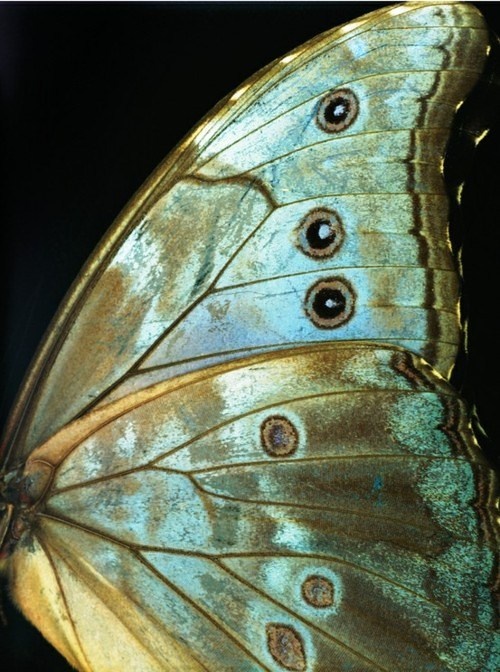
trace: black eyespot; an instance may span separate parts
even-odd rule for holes
[[[344,231],[340,218],[336,212],[326,209],[315,209],[306,215],[300,224],[297,231],[297,242],[302,251],[309,256],[316,258],[329,257],[333,255],[341,245],[344,235]]]
[[[355,295],[353,290],[347,282],[338,278],[328,278],[315,283],[309,290],[306,296],[305,307],[306,314],[317,327],[328,329],[337,328],[349,320],[353,314],[355,302]]]
[[[261,426],[261,443],[265,451],[272,457],[285,457],[291,455],[296,451],[298,444],[298,433],[294,425],[287,418],[277,415],[266,418]]]
[[[359,104],[356,96],[350,89],[340,89],[329,93],[321,99],[318,108],[316,117],[319,127],[324,131],[328,133],[336,133],[344,130],[350,126],[355,120],[358,114],[359,108]]]

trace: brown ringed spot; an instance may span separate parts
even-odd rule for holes
[[[267,643],[268,649],[275,661],[285,669],[300,672],[307,669],[307,665],[303,642],[301,637],[297,631],[292,627],[287,625],[275,623],[270,623],[266,625]]]
[[[334,603],[334,587],[332,582],[326,577],[319,575],[312,575],[305,579],[301,587],[302,591],[302,595],[305,601],[312,606],[318,608],[326,608],[332,606]]]
[[[333,91],[325,95],[320,101],[317,109],[316,118],[319,127],[324,131],[328,133],[335,133],[343,131],[353,124],[358,115],[359,109],[359,103],[357,98],[353,91],[347,88]]]
[[[272,457],[286,457],[291,455],[297,450],[299,438],[298,432],[296,428],[290,420],[283,416],[275,415],[265,419],[261,425],[261,444],[265,451]]]
[[[297,243],[300,249],[307,255],[314,258],[329,258],[338,250],[343,241],[344,235],[344,231],[341,219],[335,211],[324,208],[316,208],[308,213],[302,220],[297,230]]]
[[[333,277],[321,280],[315,283],[307,292],[305,302],[305,311],[308,317],[317,327],[325,329],[331,329],[339,327],[350,319],[354,313],[355,301],[355,295],[354,291],[349,283],[343,279]]]

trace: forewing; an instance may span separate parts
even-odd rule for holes
[[[422,354],[445,375],[453,364],[459,337],[457,280],[446,236],[448,206],[442,175],[442,160],[455,110],[470,90],[484,66],[489,39],[481,16],[473,6],[460,3],[409,3],[403,6],[380,10],[348,26],[325,33],[259,73],[212,112],[178,148],[137,195],[84,270],[55,321],[33,367],[12,416],[7,433],[17,456],[25,455],[70,420],[96,404],[151,384],[156,368],[160,379],[238,357],[317,341],[373,339],[398,344]],[[342,243],[331,256],[316,257],[300,244],[304,219],[319,209],[335,214],[342,231]],[[340,88],[352,92],[360,105],[353,122],[341,132],[327,133],[317,121],[324,96]],[[323,282],[340,282],[352,305],[348,319],[334,325],[317,320],[316,301]]]

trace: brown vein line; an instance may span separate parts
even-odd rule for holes
[[[364,192],[366,191],[350,192],[338,192],[320,193],[310,196],[300,198],[284,203],[279,203],[278,208],[284,207],[298,203],[309,201],[313,201],[319,198],[359,197],[360,196],[366,197],[375,196],[394,196],[403,195],[407,197],[408,193],[406,189],[402,191]],[[447,198],[446,193],[447,192],[442,191],[438,192],[421,192],[423,197],[431,196]],[[203,178],[207,181],[216,182],[223,182],[223,179],[209,180],[209,178]]]
[[[294,199],[283,204],[278,204],[276,209],[287,208],[293,205],[310,202],[315,205],[319,198],[326,198],[331,199],[335,198],[356,199],[361,196],[363,197],[394,196],[408,196],[408,192],[406,190],[394,192],[387,191],[381,192],[359,192],[353,193],[349,192],[341,193],[334,192],[324,193],[319,193],[312,196],[303,197]],[[448,201],[447,193],[443,192],[428,192],[422,193],[422,197],[439,197],[440,199]],[[224,182],[223,178],[196,177],[201,181],[209,183]],[[383,233],[394,233],[393,229],[379,231],[367,229],[367,232],[376,234]],[[409,231],[404,231],[403,233],[399,232],[399,235],[408,235]],[[434,238],[430,234],[428,238]],[[271,213],[266,217],[270,217]],[[432,234],[432,231],[428,233]],[[445,241],[443,244],[446,245]]]
[[[310,620],[293,611],[288,606],[248,581],[244,578],[219,561],[213,561],[218,567],[224,571],[236,581],[240,582],[249,589],[253,591],[279,608],[284,610],[291,616],[328,639],[332,641],[338,646],[348,651],[356,657],[380,672],[391,672],[380,666],[376,662],[365,656],[325,630],[319,627]]]
[[[56,514],[41,510],[36,513],[36,517],[43,520],[47,520],[53,523],[58,523],[89,534],[101,540],[110,542],[126,550],[139,552],[143,548],[148,548],[141,544],[137,544],[133,542],[126,542],[112,534],[107,532],[103,532],[97,529],[71,519],[59,513]],[[173,548],[168,550],[169,553],[177,554],[181,552]],[[191,553],[193,556],[197,553]]]
[[[289,509],[294,510],[340,514],[342,516],[365,519],[371,521],[378,521],[389,522],[404,528],[409,528],[419,530],[423,532],[432,532],[434,528],[414,522],[406,523],[401,518],[365,512],[360,510],[352,509],[339,508],[331,506],[310,504],[310,503],[283,501],[274,501],[256,498],[252,499],[233,496],[212,491],[205,487],[201,486],[197,479],[186,473],[185,474],[199,491],[211,498],[251,505],[261,505],[269,509],[277,508]],[[453,538],[462,541],[468,541],[465,537],[454,535]],[[354,538],[366,541],[370,540],[365,536],[358,535]],[[448,501],[440,499],[432,501]],[[407,551],[409,549],[403,546]]]
[[[409,341],[417,343],[427,343],[427,338],[417,338],[408,336],[404,338],[394,338],[382,337],[370,339],[364,338],[336,339],[317,339],[275,342],[268,345],[256,346],[248,346],[226,350],[220,350],[160,364],[143,368],[132,375],[139,376],[155,371],[213,358],[218,360],[212,367],[224,362],[223,358],[227,355],[238,355],[243,352],[244,357],[237,360],[242,362],[241,366],[244,366],[243,361],[254,353],[259,354],[272,354],[273,358],[280,352],[281,348],[286,348],[288,353],[283,353],[283,356],[289,356],[289,350],[300,349],[305,349],[309,346],[321,346],[330,347],[340,345],[345,346],[349,344],[353,347],[360,344],[377,348],[393,348],[402,341]],[[457,346],[457,341],[448,341],[440,340],[440,344]],[[421,354],[413,352],[412,354],[422,358]],[[399,346],[398,350],[406,350],[404,346]]]
[[[373,309],[379,309],[392,308],[399,311],[401,309],[418,309],[425,310],[427,314],[433,311],[440,315],[444,314],[455,315],[457,314],[456,310],[440,307],[433,305],[427,305],[424,303],[404,303],[400,302],[394,303],[381,303],[369,302],[365,304],[358,304],[358,308]],[[296,288],[290,288],[283,291],[272,295],[274,299],[282,297],[296,294]],[[252,286],[266,283],[271,281],[256,281],[247,283]],[[261,293],[254,291],[247,292],[239,292],[238,296],[247,293],[251,295],[255,293]],[[246,284],[234,286],[238,288],[247,286]],[[312,271],[299,275],[307,275],[316,271]],[[267,296],[264,292],[261,296]],[[442,342],[439,338],[437,342]],[[281,277],[275,279],[278,281]],[[398,341],[403,339],[394,339]],[[282,276],[285,278],[289,276]]]
[[[417,343],[428,343],[427,339],[406,337],[407,338],[381,338],[369,340],[365,338],[352,338],[348,340],[336,339],[327,340],[319,339],[304,341],[300,340],[288,342],[279,342],[264,346],[252,346],[240,348],[236,348],[232,350],[222,350],[177,360],[143,368],[128,375],[127,379],[144,375],[150,372],[162,370],[212,358],[217,358],[216,362],[209,366],[216,366],[225,360],[223,358],[228,355],[237,355],[242,353],[246,356],[250,356],[254,353],[260,353],[264,354],[269,353],[278,354],[278,347],[281,349],[285,348],[288,351],[282,356],[289,356],[289,351],[309,345],[322,345],[326,346],[352,344],[363,344],[375,347],[381,347],[385,345],[388,347],[393,347],[403,341],[409,341]],[[447,345],[458,346],[457,342],[440,340],[439,343],[443,345]],[[418,357],[424,358],[417,353],[412,353]]]
[[[235,183],[240,185],[246,187],[246,190],[239,200],[241,201],[253,188],[263,196],[269,207],[270,211],[263,219],[258,226],[261,226],[270,216],[275,209],[279,206],[272,194],[265,184],[258,176],[242,174],[235,174],[226,177],[223,181],[227,184]],[[192,181],[202,183],[211,183],[203,176],[193,173],[183,175],[176,183]]]
[[[276,209],[282,208],[296,203],[300,203],[308,201],[313,201],[317,199],[324,198],[358,197],[361,196],[367,197],[388,196],[408,196],[408,189],[396,191],[379,191],[373,192],[360,191],[316,193],[312,196],[308,196],[297,198],[293,200],[280,202],[277,203]],[[226,178],[213,178],[206,176],[197,175],[197,179],[213,184],[223,183],[227,182]],[[420,194],[424,197],[433,196],[446,198],[446,191],[430,192],[427,191]],[[380,164],[373,164],[377,166]]]
[[[87,664],[88,670],[91,670],[91,667],[79,635],[77,628],[67,601],[66,593],[55,565],[51,551],[49,549],[49,544],[45,542],[41,534],[37,534],[36,537],[38,542],[42,548],[48,561],[52,568],[53,572],[61,597],[67,617],[68,621],[71,625],[74,635],[80,649],[80,653]],[[62,559],[55,549],[51,549],[61,560]]]
[[[190,479],[190,474],[185,472],[176,472],[185,474],[200,492],[214,499],[219,499],[253,505],[254,504],[261,505],[271,509],[275,507],[290,509],[325,512],[361,518],[369,520],[385,521],[393,523],[403,528],[413,528],[425,532],[432,532],[433,528],[413,521],[406,523],[403,519],[390,516],[380,515],[369,513],[354,509],[337,508],[332,506],[320,505],[315,505],[307,503],[284,501],[274,501],[256,498],[252,499],[239,497],[218,493],[201,486],[194,477]],[[453,533],[453,540],[469,543],[471,538]],[[487,513],[491,511],[491,507],[476,504],[475,508]],[[431,501],[436,502],[448,502],[449,498],[436,497]],[[367,542],[367,537],[361,536],[356,536],[357,539],[361,539]],[[407,550],[412,550],[405,546],[401,546]],[[464,460],[465,463],[470,464]]]
[[[496,634],[496,629],[490,628],[477,621],[468,616],[464,616],[462,612],[458,612],[452,609],[440,602],[416,591],[409,587],[371,569],[351,562],[335,556],[324,556],[319,554],[290,552],[284,553],[271,551],[267,552],[248,552],[221,554],[218,557],[219,561],[235,558],[286,558],[310,559],[322,562],[326,561],[343,565],[353,570],[368,574],[376,579],[390,584],[396,588],[410,594],[414,597],[437,608],[455,617],[478,626],[483,630],[490,634]],[[440,563],[444,566],[450,566],[445,563]]]
[[[216,500],[220,500],[232,502],[238,502],[243,504],[252,506],[259,505],[263,506],[267,509],[277,509],[279,513],[283,509],[291,510],[298,513],[304,510],[310,512],[333,513],[348,517],[360,518],[370,521],[377,521],[388,522],[406,529],[414,529],[421,532],[428,533],[432,532],[433,528],[416,522],[406,523],[400,519],[389,516],[371,514],[356,510],[346,509],[327,506],[288,502],[284,501],[273,501],[261,499],[248,499],[215,493],[201,486],[194,477],[191,477],[189,473],[184,473],[196,489],[211,501]],[[366,542],[370,542],[370,538],[363,535],[357,535],[353,538]],[[468,542],[466,538],[454,534],[453,539]],[[403,546],[405,550],[412,552],[414,551],[410,548]],[[50,517],[54,514],[42,514],[46,517]]]
[[[345,154],[341,153],[336,156],[335,162],[338,158],[339,163],[343,164],[343,168],[349,168],[352,166],[370,166],[372,165],[377,167],[396,164],[408,165],[408,161],[403,155],[390,160],[380,160],[362,159],[348,162],[348,163],[342,161],[345,159]],[[266,166],[271,166],[280,161],[296,154],[307,151],[318,144],[324,144],[325,140],[320,142],[311,144],[291,151],[272,160],[263,163],[237,174],[236,176],[248,176],[253,177],[252,173],[261,169]],[[438,168],[441,166],[439,160],[433,161],[428,161],[412,160],[411,163],[415,166],[430,166]],[[215,181],[226,181],[223,177]],[[379,131],[383,134],[387,131]],[[403,132],[408,133],[405,129]]]
[[[290,278],[306,275],[316,274],[320,275],[326,271],[361,271],[373,269],[383,269],[387,271],[391,271],[397,269],[408,269],[418,271],[426,270],[430,267],[425,267],[409,264],[387,264],[379,263],[377,264],[349,265],[325,265],[318,268],[316,267],[309,270],[300,271],[269,276],[228,285],[220,285],[214,288],[213,294],[230,289],[253,285],[263,282],[269,282],[277,279]],[[440,273],[449,273],[457,277],[457,273],[453,268],[439,267],[436,266],[431,269]],[[442,246],[447,249],[445,242]],[[404,238],[408,234],[401,234]]]
[[[211,181],[227,181],[228,178],[233,178],[237,176],[253,177],[252,173],[262,169],[263,167],[279,163],[285,159],[296,154],[305,153],[318,146],[331,144],[335,147],[334,142],[344,141],[345,145],[348,140],[352,140],[356,138],[362,139],[366,136],[388,136],[394,134],[399,134],[405,139],[416,129],[410,128],[402,128],[391,130],[387,129],[374,131],[365,131],[358,133],[330,138],[321,139],[312,143],[294,148],[289,151],[274,157],[270,160],[252,166],[240,172],[231,173],[230,175],[215,178]],[[407,163],[409,160],[402,155],[399,159],[375,161],[369,158],[365,158],[347,163],[343,162],[343,167],[347,166],[365,164],[373,164],[377,166],[395,163]],[[207,176],[197,169],[192,173],[188,175],[190,177],[210,179],[210,176]],[[412,161],[417,165],[435,165],[439,168],[439,161],[434,162],[418,161]],[[423,134],[428,130],[449,131],[449,127],[437,127],[430,129],[421,129]],[[336,155],[336,160],[341,162],[349,152],[342,152]],[[366,157],[365,153],[362,157]],[[230,166],[232,170],[234,166]]]
[[[452,29],[457,32],[464,30],[475,30],[487,33],[485,28],[480,26],[449,24],[427,24],[424,26],[420,25],[410,26],[392,26],[388,25],[380,28],[374,26],[373,31],[377,32],[411,30],[425,30],[429,28],[432,29]],[[437,7],[445,5],[452,7],[455,3],[460,4],[461,0],[447,0],[443,3],[435,2],[426,6],[431,7]],[[415,7],[404,13],[407,15],[416,10],[420,9],[419,7]],[[393,8],[397,5],[392,5],[389,7]],[[463,6],[466,3],[462,3]],[[357,19],[353,19],[354,22]]]
[[[345,271],[362,271],[372,269],[383,269],[388,272],[394,269],[409,269],[417,271],[427,271],[429,267],[425,267],[409,265],[399,265],[370,264],[361,266],[346,266],[342,265],[336,266],[332,265],[308,270],[271,276],[228,285],[216,286],[212,291],[212,296],[229,290],[242,288],[289,278],[294,278],[313,275],[322,276],[326,272],[334,271],[337,273],[341,273]],[[453,269],[439,268],[432,268],[433,271],[437,271],[444,274],[446,273],[456,277],[457,273]],[[396,305],[394,304],[368,304],[371,305]],[[407,304],[397,304],[398,306]]]
[[[292,456],[286,459],[273,458],[268,460],[262,459],[251,461],[234,462],[196,469],[190,469],[185,471],[155,466],[156,469],[163,470],[167,472],[186,473],[194,475],[224,471],[229,471],[243,467],[254,467],[267,466],[271,467],[286,464],[327,462],[348,461],[376,460],[399,461],[399,459],[421,461],[464,462],[468,462],[466,457],[439,455],[419,455],[412,453],[368,453],[362,454],[357,453],[353,454],[347,454],[327,456],[301,457],[296,458]]]
[[[252,135],[256,134],[277,120],[282,116],[287,116],[289,112],[302,106],[298,105],[275,117],[270,121],[241,136],[236,140],[232,142],[208,157],[204,162],[194,162],[195,172],[192,174],[203,173],[203,169],[213,161],[215,161],[227,152],[241,144],[245,148],[245,141],[250,139]],[[319,142],[325,142],[350,138],[357,138],[379,132],[390,133],[388,132],[408,131],[412,128],[403,127],[395,129],[386,129],[378,131],[370,131],[364,130],[360,132],[354,132],[337,136],[334,138],[328,138]],[[449,130],[449,127],[435,126],[426,126],[419,129],[423,131]],[[441,107],[449,107],[451,111],[455,110],[456,106],[437,98]],[[308,100],[314,101],[321,96],[327,93],[328,89],[317,96]],[[200,154],[206,153],[211,143],[200,152]],[[305,148],[315,145],[304,145]],[[311,120],[307,125],[312,124]]]
[[[283,208],[300,203],[304,203],[309,201],[316,202],[318,198],[335,198],[339,197],[348,198],[356,198],[359,196],[381,196],[385,195],[389,196],[400,195],[407,197],[408,195],[406,190],[402,192],[379,192],[375,193],[371,192],[358,192],[354,194],[350,193],[326,193],[308,197],[298,198],[283,205],[279,205],[278,208]],[[434,193],[426,192],[422,194],[424,197],[428,196],[437,197],[448,200],[445,192],[438,192]],[[400,235],[407,235],[406,230],[405,233]],[[390,229],[388,232],[393,233]],[[378,233],[378,231],[374,231],[374,233]]]
[[[390,236],[391,242],[398,238],[408,239],[408,232],[401,229],[397,230],[383,229],[377,230],[373,228],[368,228],[365,223],[359,223],[357,227],[353,227],[353,232],[356,237],[364,236],[368,237],[381,237],[388,240]],[[441,253],[445,251],[447,256],[451,256],[450,249],[447,241],[440,235],[429,231],[429,238],[433,239],[435,246]],[[369,264],[361,266],[359,268],[380,267],[387,267],[387,264]],[[454,270],[450,267],[440,267],[436,266],[433,270],[444,271]],[[342,255],[340,249],[333,258],[337,258]],[[402,267],[414,267],[421,268],[418,266],[412,266],[407,264]],[[397,267],[399,264],[391,264],[390,267]],[[305,201],[310,200],[314,201],[315,199],[304,199]],[[283,208],[288,206],[279,206]]]
[[[406,337],[402,339],[386,339],[389,341],[397,343],[401,341],[401,340],[405,341],[418,342],[427,343],[428,341],[427,339]],[[451,345],[456,346],[458,342],[454,341],[449,341],[439,340],[439,343],[443,345]],[[417,353],[411,353],[422,359],[426,360],[421,354]]]

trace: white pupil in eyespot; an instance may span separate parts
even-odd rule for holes
[[[332,308],[336,306],[336,302],[332,299],[327,299],[325,303],[325,304],[327,308]]]
[[[334,116],[342,116],[344,115],[346,111],[346,107],[345,104],[341,103],[340,103],[336,105],[334,111]]]
[[[331,234],[331,228],[329,224],[324,223],[319,227],[318,234],[319,238],[323,240],[328,238]]]

